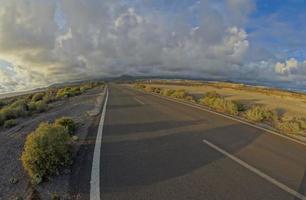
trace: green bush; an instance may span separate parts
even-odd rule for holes
[[[301,133],[306,130],[306,121],[304,119],[292,118],[294,119],[286,120],[282,120],[278,122],[277,127],[281,132],[289,134],[297,134]]]
[[[28,107],[29,111],[34,112],[40,112],[38,113],[46,111],[48,109],[48,105],[42,100],[40,100],[36,102],[32,102],[28,103]]]
[[[41,101],[37,101],[36,104],[36,111],[39,112],[43,112],[47,110],[48,108],[48,106],[44,101],[40,100]]]
[[[81,94],[81,90],[80,87],[76,86],[74,87],[68,87],[62,88],[57,91],[56,97],[59,98],[71,97],[76,96]]]
[[[239,112],[247,111],[246,110],[246,109],[245,105],[240,102],[236,101],[233,101],[237,106]]]
[[[46,103],[48,103],[52,102],[56,100],[56,94],[57,90],[51,89],[47,91],[42,100],[43,101]]]
[[[275,120],[277,116],[276,116],[275,112],[274,112],[263,106],[258,105],[254,105],[256,106],[253,106],[245,112],[246,118],[252,121],[257,122],[270,121]]]
[[[35,101],[34,102],[42,100],[45,94],[46,93],[35,93],[32,97],[31,101]]]
[[[56,96],[56,98],[64,98],[68,97],[67,90],[66,88],[60,88],[62,89],[58,89]]]
[[[0,109],[4,107],[5,105],[6,107],[6,103],[4,101],[0,100]]]
[[[193,96],[189,95],[187,97],[186,95],[184,99],[191,102],[196,102],[195,98]]]
[[[162,95],[167,96],[171,96],[175,91],[176,90],[170,89],[164,89],[161,93]]]
[[[28,105],[29,111],[33,113],[34,112],[39,112],[37,113],[45,112],[48,108],[48,104],[47,104],[42,100],[40,100],[36,102],[32,102],[28,103]]]
[[[9,128],[13,127],[17,125],[17,123],[15,119],[12,119],[8,120],[4,122],[4,126],[5,128]]]
[[[72,118],[66,117],[62,117],[58,119],[56,119],[55,124],[55,125],[59,125],[64,127],[69,131],[67,132],[71,135],[75,132],[76,128],[76,124]]]
[[[186,91],[182,89],[178,89],[180,90],[175,90],[171,95],[171,97],[183,99],[188,95]]]
[[[237,103],[235,101],[227,100],[223,98],[218,94],[214,92],[210,92],[205,94],[205,96],[199,100],[199,103],[203,104],[217,111],[227,113],[231,115],[238,115],[239,113],[239,107]]]
[[[46,123],[41,123],[38,128],[27,136],[23,152],[21,158],[23,166],[28,173],[33,183],[37,184],[41,182],[43,178],[56,173],[60,167],[68,165],[71,159],[70,148],[69,146],[70,136],[67,129],[62,126]]]
[[[160,94],[162,90],[161,88],[157,87],[156,86],[153,90],[154,93],[156,93]]]
[[[28,113],[28,108],[25,100],[21,99],[22,100],[15,101],[15,102],[11,104],[6,106],[0,110],[0,124],[3,124],[5,120],[14,119],[20,117],[26,116]]]

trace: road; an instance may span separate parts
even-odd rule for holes
[[[243,200],[247,199],[256,200],[293,200],[302,198],[306,191],[306,146],[294,142],[235,121],[201,110],[177,103],[155,96],[122,86],[109,84],[109,95],[104,124],[100,161],[100,185],[101,199],[105,200],[114,199],[129,199],[133,200],[154,199],[176,200],[185,199],[209,199],[213,200],[226,199]]]

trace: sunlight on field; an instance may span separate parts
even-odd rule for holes
[[[205,85],[192,86],[174,85],[155,84],[151,84],[151,86],[163,88],[174,89],[183,89],[196,96],[201,96],[208,92],[213,90],[217,92],[227,99],[232,100],[238,101],[246,105],[256,104],[260,104],[267,105],[269,108],[274,109],[280,114],[284,114],[284,117],[304,117],[306,114],[306,105],[305,100],[300,98],[290,97],[282,97],[274,95],[268,95],[257,92],[251,91],[245,91],[237,90],[229,88],[219,88],[211,86]]]

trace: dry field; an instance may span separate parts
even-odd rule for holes
[[[24,170],[20,159],[26,137],[30,133],[42,122],[52,122],[56,119],[64,116],[73,118],[72,119],[76,122],[78,127],[75,133],[79,140],[73,143],[72,146],[73,160],[87,137],[88,131],[95,118],[89,113],[96,110],[100,103],[101,95],[103,91],[103,87],[97,87],[84,92],[77,96],[67,98],[50,103],[50,108],[46,111],[42,113],[35,113],[29,117],[17,118],[18,123],[15,127],[9,128],[0,127],[0,158],[1,162],[0,181],[0,199],[24,199],[35,189],[41,199],[51,199],[52,194],[57,194],[64,197],[69,195],[70,185],[70,180],[71,170],[69,166],[64,172],[58,176],[52,176],[50,181],[46,181],[36,186],[30,184],[29,176]],[[16,181],[10,181],[14,179]]]
[[[266,94],[261,92],[253,91],[247,91],[247,87],[245,90],[237,89],[226,87],[221,87],[220,84],[193,84],[187,85],[176,83],[171,83],[167,82],[167,84],[157,83],[151,83],[150,86],[171,89],[184,89],[189,93],[198,97],[203,96],[206,92],[211,91],[215,91],[220,94],[227,99],[232,100],[238,101],[246,105],[259,104],[265,105],[272,109],[275,109],[280,115],[284,115],[284,117],[306,117],[306,103],[305,99],[298,97],[293,97],[288,91],[288,95],[282,95]]]

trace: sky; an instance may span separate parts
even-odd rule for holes
[[[291,87],[306,88],[306,0],[176,0],[0,0],[0,93],[19,91],[41,87],[60,82],[127,75],[142,76],[165,76],[228,80],[240,82],[269,83],[273,85],[287,85]]]

